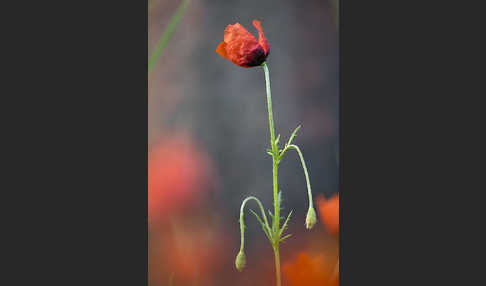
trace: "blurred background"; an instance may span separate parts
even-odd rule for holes
[[[149,74],[148,87],[148,119],[149,271],[149,285],[199,286],[238,285],[275,285],[275,275],[273,251],[258,223],[248,210],[257,206],[249,202],[245,217],[247,266],[241,274],[235,270],[234,260],[240,246],[239,211],[242,200],[249,195],[258,196],[266,209],[273,210],[272,160],[265,150],[270,147],[264,73],[261,67],[247,69],[239,67],[219,56],[214,50],[222,40],[226,25],[238,22],[254,35],[258,35],[251,23],[254,18],[260,20],[271,49],[267,61],[270,73],[276,134],[281,134],[281,142],[286,142],[297,125],[303,125],[294,141],[302,150],[308,169],[317,212],[321,214],[317,201],[329,199],[339,191],[339,103],[337,6],[334,0],[322,1],[193,0],[188,2],[181,19]],[[338,257],[338,238],[320,222],[308,232],[304,225],[308,204],[304,173],[296,152],[289,151],[279,168],[279,185],[283,198],[283,216],[293,209],[288,231],[294,235],[280,246],[283,285],[331,285]],[[153,53],[182,0],[148,0],[149,58]]]

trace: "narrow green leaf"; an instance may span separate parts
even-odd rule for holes
[[[282,242],[288,238],[292,236],[292,234],[289,234],[285,236],[281,238],[280,237],[280,242]]]
[[[287,145],[289,145],[293,142],[292,141],[295,137],[298,131],[301,127],[301,125],[299,125],[293,132],[290,137],[288,141]]]
[[[281,236],[286,228],[287,228],[287,225],[293,211],[291,210],[289,214],[280,231],[279,236]]]
[[[253,213],[257,219],[261,226],[265,234],[270,241],[272,241],[271,236],[271,235],[268,231],[266,227],[266,226],[262,220],[258,215],[258,214],[251,209],[250,208],[251,213]]]

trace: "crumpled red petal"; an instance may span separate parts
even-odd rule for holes
[[[245,67],[249,67],[254,61],[255,54],[258,54],[258,49],[262,49],[254,36],[250,33],[241,25],[241,24],[237,23],[233,25],[228,25],[226,29],[224,35],[224,41],[226,44],[226,52],[230,60],[236,64]]]
[[[258,31],[259,33],[259,39],[258,41],[259,43],[263,48],[265,52],[265,55],[269,55],[268,54],[270,50],[270,46],[262,30],[261,23],[259,20],[253,20],[253,24]]]
[[[256,38],[256,37],[246,30],[241,24],[237,23],[233,25],[228,25],[225,30],[224,35],[224,41],[219,44],[216,50],[216,52],[225,58],[242,67],[246,67],[247,68],[261,65],[265,60],[268,54],[269,46],[262,32],[260,22],[255,20],[254,23],[255,27],[259,30],[260,43]]]

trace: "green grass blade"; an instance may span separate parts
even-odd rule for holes
[[[174,32],[174,31],[181,19],[190,1],[191,0],[183,0],[177,9],[174,15],[171,19],[162,36],[158,42],[155,49],[150,58],[148,62],[148,72],[149,74],[159,59],[169,40]]]

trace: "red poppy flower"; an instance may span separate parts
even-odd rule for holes
[[[149,152],[148,161],[148,216],[150,221],[160,220],[179,210],[196,202],[201,198],[201,193],[207,190],[207,184],[209,177],[209,160],[204,152],[198,149],[196,145],[189,139],[178,135],[172,135],[172,137],[164,138],[160,143],[153,146]]]
[[[254,19],[253,24],[259,33],[259,37],[258,42],[255,36],[248,32],[241,24],[237,23],[233,25],[228,25],[225,30],[224,35],[224,41],[219,44],[216,50],[217,53],[239,66],[247,68],[261,65],[266,59],[269,53],[270,49],[267,39],[266,39],[262,30],[260,21]]]
[[[339,234],[339,195],[335,194],[332,198],[327,199],[322,196],[317,198],[318,209],[322,220],[327,229],[331,234],[335,235]]]

